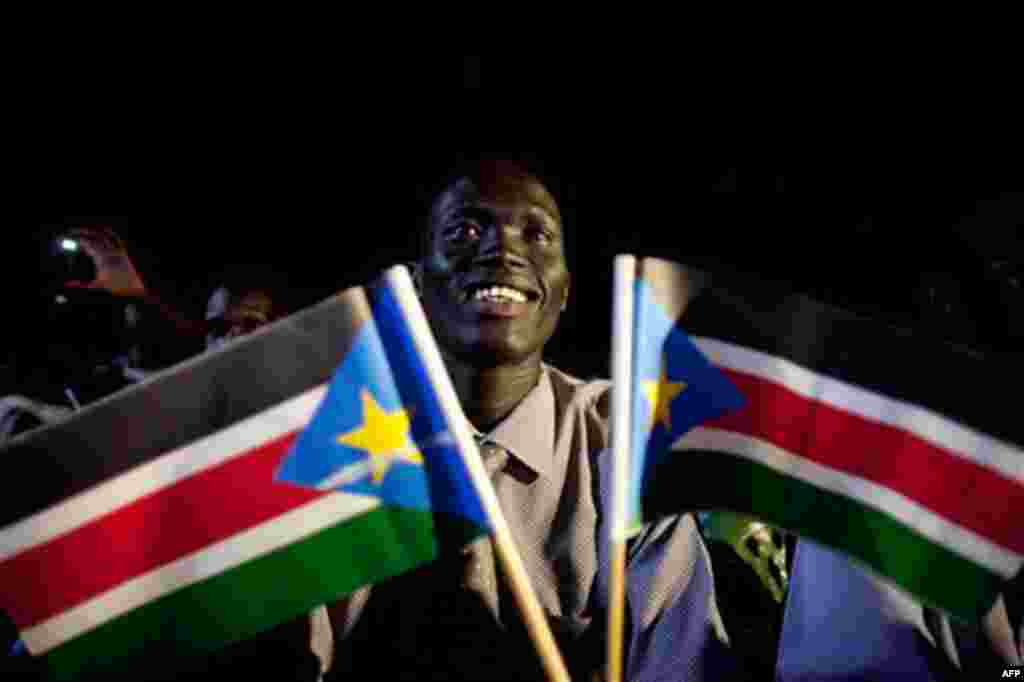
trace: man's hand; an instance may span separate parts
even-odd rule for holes
[[[81,247],[94,262],[97,272],[96,278],[92,282],[70,281],[65,286],[73,287],[104,290],[118,296],[144,298],[147,294],[147,290],[121,238],[109,227],[90,228],[76,228],[67,235],[78,241]]]

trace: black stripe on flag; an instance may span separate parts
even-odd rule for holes
[[[642,276],[650,283],[655,296],[671,312],[681,311],[680,325],[692,336],[707,336],[789,360],[810,370],[898,400],[920,405],[996,438],[1018,444],[1024,443],[1024,424],[1018,404],[1022,373],[1019,359],[980,352],[946,343],[914,330],[902,329],[812,299],[794,291],[786,285],[732,272],[710,273],[688,268],[681,275],[674,264],[647,259],[641,263]]]
[[[275,323],[214,352],[195,357],[165,371],[148,381],[125,389],[75,414],[70,420],[27,433],[0,448],[0,460],[9,465],[8,491],[0,500],[0,528],[139,465],[282,402],[328,380],[345,356],[358,328],[372,315],[362,289],[350,289]]]

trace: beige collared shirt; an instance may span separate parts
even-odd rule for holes
[[[604,631],[607,559],[602,536],[608,503],[608,381],[581,381],[545,365],[538,384],[505,420],[486,436],[476,434],[500,503],[539,600],[552,625],[572,669],[592,670],[604,663],[600,635]],[[446,665],[468,677],[506,679],[521,657],[533,655],[528,647],[483,654],[481,650],[511,642],[519,618],[503,587],[488,538],[481,538],[466,550],[456,578],[440,578],[437,565],[361,590],[330,610],[335,644],[332,667],[340,678],[364,671],[409,678],[436,675],[437,666]],[[651,525],[631,545],[629,553],[628,678],[632,680],[713,679],[728,659],[713,598],[713,583],[706,554],[692,518],[688,514]],[[445,580],[459,580],[456,592],[472,596],[481,607],[472,628],[465,628],[466,608],[441,587]],[[360,661],[371,646],[377,653]],[[460,667],[459,657],[475,660]]]

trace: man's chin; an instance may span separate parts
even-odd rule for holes
[[[489,369],[499,367],[520,365],[528,361],[536,354],[534,350],[517,344],[491,339],[477,339],[471,342],[460,343],[450,350],[455,357],[464,364],[481,369]]]

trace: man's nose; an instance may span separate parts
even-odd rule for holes
[[[486,231],[481,241],[479,254],[477,260],[479,264],[502,265],[514,269],[526,267],[528,263],[524,254],[524,245],[521,235],[521,230],[515,225],[510,224],[497,226],[493,229]]]

